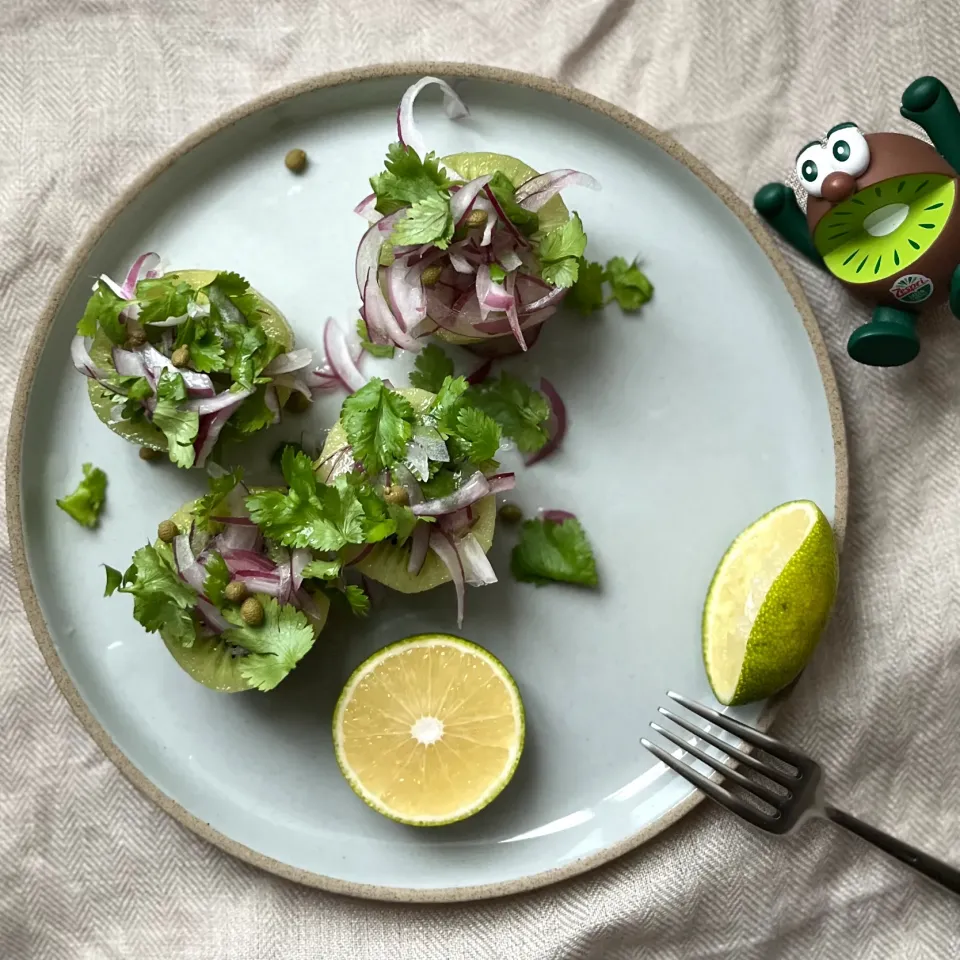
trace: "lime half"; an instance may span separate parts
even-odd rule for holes
[[[814,233],[814,242],[830,271],[841,280],[855,285],[894,277],[916,261],[931,248],[947,224],[954,205],[956,189],[954,179],[941,174],[911,174],[888,179],[864,189],[834,206],[818,223]]]
[[[838,562],[832,528],[824,515],[812,501],[796,501],[781,505],[754,523],[735,540],[721,561],[707,595],[703,617],[703,654],[707,676],[717,700],[730,706],[767,698],[793,681],[808,662],[832,609],[837,590]]]
[[[523,705],[515,683],[503,665],[490,652],[458,637],[438,633],[409,637],[380,650],[357,668],[339,696],[333,719],[333,740],[338,763],[351,788],[371,807],[392,820],[415,826],[438,826],[462,820],[484,808],[505,788],[516,768],[523,748],[525,727]]]

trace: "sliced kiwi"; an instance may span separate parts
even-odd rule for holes
[[[198,682],[215,691],[225,693],[234,693],[252,689],[241,673],[242,657],[235,654],[235,648],[217,638],[196,636],[192,647],[185,647],[170,638],[161,629],[161,637],[167,649],[182,669]],[[310,594],[319,613],[319,618],[309,617],[316,637],[323,629],[328,615],[330,604],[325,592],[318,591]],[[192,501],[179,509],[170,519],[183,531],[189,530],[193,521],[193,511],[196,501]],[[171,556],[171,546],[158,540],[154,545],[156,549],[167,557]]]
[[[467,180],[501,171],[516,187],[538,175],[537,171],[523,162],[511,156],[485,152],[469,152],[450,155],[442,158],[443,163]],[[569,219],[571,214],[558,193],[538,210],[540,221],[540,229],[545,232],[560,226]],[[439,328],[433,335],[450,343],[461,345],[487,343],[495,337],[471,338]],[[513,333],[501,335],[513,339]]]
[[[357,571],[399,592],[416,594],[450,581],[451,577],[446,567],[433,552],[429,551],[420,572],[415,575],[407,571],[411,547],[409,542],[401,547],[388,542],[381,542],[353,566]],[[476,503],[473,508],[476,516],[471,531],[477,538],[485,552],[492,546],[496,520],[496,505],[494,496],[490,496]],[[335,462],[333,454],[347,444],[347,437],[339,420],[330,431],[317,462],[319,476],[324,480],[329,474],[329,466]],[[401,388],[398,392],[409,400],[419,414],[427,409],[434,399],[434,394],[417,388]],[[358,548],[353,555],[360,553],[362,549]]]
[[[830,271],[842,281],[853,284],[864,284],[893,277],[901,273],[931,248],[942,232],[952,212],[956,191],[954,178],[939,174],[910,174],[886,180],[862,190],[833,207],[819,222],[814,233],[814,242]]]
[[[99,419],[122,438],[138,445],[161,451],[168,450],[168,443],[162,431],[145,421],[137,423],[119,419],[114,414],[115,408],[123,403],[122,399],[103,389],[95,379],[89,379],[87,385],[90,402]],[[252,290],[258,301],[261,325],[268,338],[283,345],[285,352],[292,349],[295,341],[293,331],[282,314],[274,304],[257,291]],[[91,360],[102,370],[113,371],[112,349],[114,345],[102,331],[98,331],[90,350]],[[181,270],[175,274],[197,289],[209,284],[217,275],[217,271],[201,270]],[[281,407],[286,401],[290,391],[282,390],[279,399]]]

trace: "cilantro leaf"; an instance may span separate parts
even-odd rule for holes
[[[120,313],[135,301],[125,300],[118,296],[102,281],[98,281],[92,295],[89,299],[77,327],[78,334],[87,337],[94,337],[97,333],[98,329],[102,329],[109,339],[115,344],[121,345],[125,342],[127,335],[125,324],[120,320]]]
[[[134,596],[133,616],[149,632],[163,631],[164,636],[186,647],[192,646],[195,638],[195,624],[192,613],[197,599],[197,593],[178,576],[168,560],[150,544],[135,551],[132,565],[122,577],[122,585],[117,586],[116,575],[119,572],[107,567],[107,596],[117,590]]]
[[[431,478],[421,484],[421,489],[425,499],[437,499],[450,495],[457,489],[459,482],[457,474],[449,468],[444,467],[436,472]]]
[[[454,227],[449,200],[436,194],[414,203],[408,210],[406,215],[395,224],[389,240],[396,245],[431,244],[445,250],[453,236]]]
[[[222,614],[234,625],[222,635],[229,641],[250,651],[240,662],[240,673],[251,687],[264,691],[272,690],[285,678],[315,643],[315,633],[304,613],[289,605],[280,606],[276,599],[260,595],[264,611],[264,619],[261,625],[252,628],[244,622],[238,608],[226,608]]]
[[[409,379],[412,386],[434,393],[438,393],[446,378],[454,376],[454,363],[439,346],[430,343],[416,357],[414,365],[415,369],[409,374]]]
[[[278,469],[282,469],[282,459],[287,447],[292,447],[294,455],[298,452],[306,453],[302,444],[294,441],[282,441],[274,450],[270,457],[270,463]]]
[[[603,290],[604,269],[601,264],[581,258],[578,277],[566,299],[570,303],[577,308],[580,313],[588,314],[603,307],[606,301]]]
[[[220,272],[215,277],[204,289],[210,300],[210,289],[215,288],[214,297],[219,301],[219,307],[223,306],[223,297],[225,297],[249,320],[253,319],[259,310],[259,306],[257,296],[252,290],[247,280],[235,272]]]
[[[195,461],[194,442],[197,436],[199,427],[199,416],[196,412],[180,410],[179,403],[187,399],[187,392],[182,375],[165,370],[161,374],[157,389],[157,404],[152,417],[153,424],[161,430],[167,438],[169,455],[172,462],[183,468],[192,467]]]
[[[650,300],[653,294],[653,287],[649,280],[639,269],[635,259],[630,265],[623,257],[613,257],[607,264],[604,276],[611,286],[612,296],[624,310],[630,311],[639,309],[643,304]]]
[[[362,317],[357,319],[357,331],[360,338],[360,342],[362,349],[374,356],[380,358],[392,359],[395,355],[396,347],[392,344],[377,344],[369,341],[368,330],[365,322]]]
[[[490,276],[493,281],[499,283],[503,281],[507,275],[505,270],[498,264],[494,263],[489,266]]]
[[[513,548],[511,559],[511,571],[516,579],[541,585],[551,581],[557,581],[592,587],[597,587],[598,581],[595,560],[584,530],[577,519],[571,518],[559,523],[540,519],[529,520],[522,524],[519,543]]]
[[[496,171],[487,186],[494,195],[500,207],[509,220],[527,236],[534,234],[539,228],[539,215],[535,212],[527,210],[515,201],[515,188],[510,180],[500,171]]]
[[[231,341],[224,351],[224,364],[229,367],[232,379],[244,390],[253,386],[253,380],[269,360],[258,356],[258,352],[267,345],[267,338],[262,328],[257,325],[248,326],[241,323],[224,323],[223,328]]]
[[[397,545],[401,546],[409,539],[418,520],[409,507],[390,503],[392,504],[387,504],[388,513],[395,527],[394,534]]]
[[[204,594],[215,606],[220,607],[223,603],[223,592],[231,579],[231,575],[226,563],[219,552],[213,552],[208,560],[204,564],[207,575],[204,584]]]
[[[233,490],[242,480],[243,473],[241,467],[234,470],[221,476],[209,478],[209,493],[198,499],[193,508],[193,514],[198,528],[205,531],[210,531],[213,522],[211,518],[217,515],[223,515],[222,510],[229,516],[230,510],[223,502]]]
[[[418,480],[423,481],[428,480],[431,470],[431,463],[444,463],[450,461],[450,455],[444,438],[438,430],[425,421],[414,426],[412,439],[407,446],[404,463],[411,470]]]
[[[531,388],[520,380],[504,372],[499,379],[489,379],[478,385],[471,387],[468,396],[470,402],[499,424],[503,433],[515,442],[520,452],[526,454],[536,452],[548,441],[548,433],[546,428],[551,412],[549,403],[542,393]]]
[[[127,389],[127,395],[130,399],[139,400],[143,400],[153,395],[153,389],[146,377],[139,377],[134,379]]]
[[[61,499],[56,500],[57,505],[81,525],[91,528],[97,527],[100,514],[105,501],[107,478],[105,472],[89,463],[83,465],[83,478],[73,492]]]
[[[339,575],[342,568],[342,561],[338,559],[330,560],[315,559],[306,565],[302,573],[304,579],[315,579],[330,580],[334,579]]]
[[[438,390],[437,395],[430,410],[432,416],[436,419],[440,431],[448,436],[456,431],[455,425],[458,412],[462,405],[462,398],[470,387],[464,377],[455,377],[447,376]]]
[[[375,474],[404,458],[407,444],[413,433],[414,411],[410,402],[397,392],[388,389],[380,378],[372,378],[367,384],[344,401],[341,414],[341,421],[356,458],[363,464],[368,473]]]
[[[537,253],[541,262],[543,279],[557,287],[569,287],[574,284],[578,276],[580,261],[586,246],[587,238],[577,213],[573,213],[566,222],[545,234],[540,240]]]
[[[253,433],[273,424],[276,418],[276,409],[272,409],[267,403],[267,389],[274,389],[268,384],[260,384],[252,395],[246,397],[229,419],[231,426],[243,433]]]
[[[465,407],[459,411],[456,421],[457,432],[451,439],[451,445],[458,458],[466,459],[478,465],[493,460],[501,444],[501,427],[495,420],[476,407]]]
[[[185,315],[188,311],[188,304],[196,300],[196,291],[176,274],[171,274],[159,278],[139,280],[136,287],[136,296],[141,308],[138,319],[141,324],[146,325]]]
[[[192,339],[185,344],[189,347],[190,355],[190,364],[196,371],[209,373],[223,371],[227,365],[224,358],[225,350],[222,338],[218,336],[214,329],[204,324],[198,324],[195,328],[195,333]]]
[[[358,617],[366,617],[370,611],[370,601],[369,597],[361,587],[356,585],[349,585],[343,590],[343,594],[349,605],[354,615]]]
[[[314,493],[317,481],[313,468],[313,462],[303,449],[299,449],[292,444],[287,444],[281,456],[281,470],[288,486],[300,497],[305,500],[309,498]]]
[[[412,148],[397,142],[390,145],[385,163],[386,172],[370,178],[370,184],[377,197],[376,209],[383,214],[391,214],[402,207],[433,196],[446,195],[450,182],[433,153],[428,153],[423,161]]]

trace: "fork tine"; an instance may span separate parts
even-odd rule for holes
[[[751,780],[726,764],[654,722],[650,722],[650,727],[679,747],[720,773],[726,778],[738,784],[742,787],[756,795],[762,800],[778,808],[791,799],[791,794],[781,794],[761,783]]]
[[[755,770],[777,783],[787,788],[795,787],[799,777],[773,768],[747,753],[728,743],[706,730],[665,708],[659,707],[658,712],[679,726],[708,743],[733,757],[740,763]]]
[[[640,739],[641,744],[654,755],[678,774],[693,784],[718,803],[760,828],[769,830],[775,818],[746,803],[721,786],[677,759],[657,745],[644,738]]]
[[[779,741],[742,722],[723,714],[672,691],[668,691],[667,695],[685,708],[749,743],[761,749],[780,760],[799,768],[809,762],[808,758]]]

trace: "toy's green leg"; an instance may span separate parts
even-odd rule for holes
[[[818,266],[823,266],[822,258],[815,248],[811,239],[805,215],[799,206],[792,190],[783,183],[769,183],[762,187],[754,196],[754,207],[760,216],[788,243]]]
[[[951,94],[942,82],[934,77],[926,76],[913,81],[905,91],[902,98],[901,114],[923,128],[930,137],[937,150],[956,171],[960,172],[960,112]]]
[[[903,365],[913,360],[918,354],[920,347],[913,314],[893,307],[879,306],[874,309],[872,320],[855,330],[848,341],[847,349],[850,356],[856,361],[869,366],[887,367]]]
[[[958,264],[953,273],[950,286],[949,301],[950,308],[956,318],[960,319],[960,264]]]

